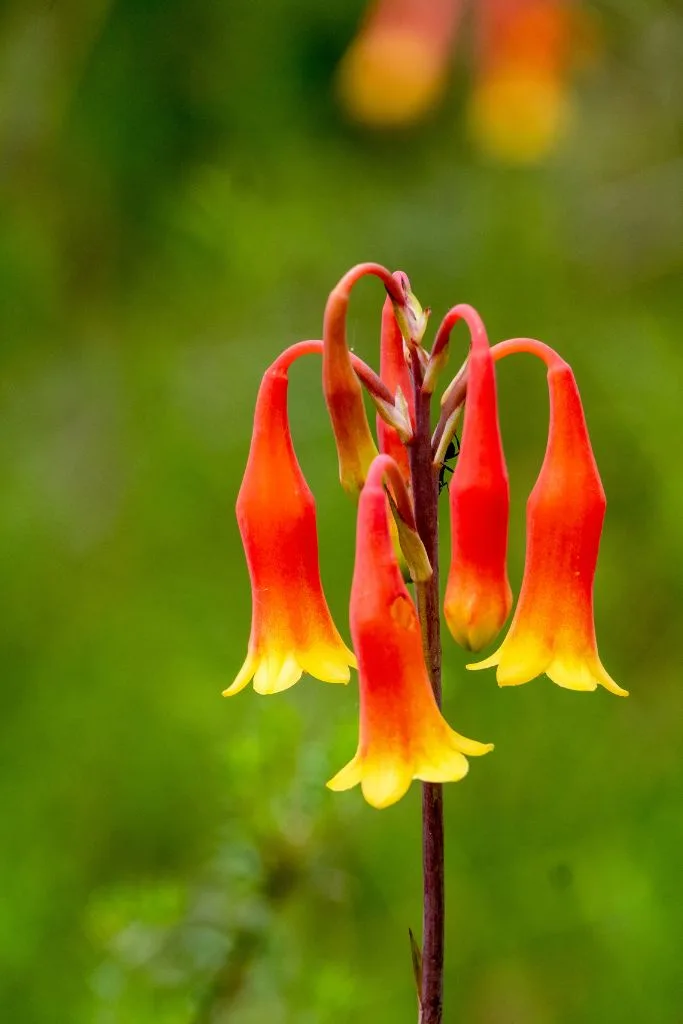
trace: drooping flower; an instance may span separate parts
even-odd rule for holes
[[[450,56],[464,0],[378,0],[372,4],[366,17],[339,68],[339,90],[342,103],[353,118],[362,123],[380,126],[396,126],[410,124],[424,115],[438,100],[446,83]]]
[[[527,549],[521,593],[511,626],[500,648],[489,659],[467,667],[478,670],[496,665],[498,685],[519,685],[545,672],[557,684],[568,689],[592,691],[600,684],[614,694],[628,695],[605,670],[598,655],[594,625],[593,586],[606,501],[591,446],[577,385],[571,367],[544,345],[526,340],[500,343],[492,352],[498,356],[514,351],[532,351],[547,359],[550,403],[549,437],[541,471],[527,503]]]
[[[468,739],[453,731],[444,720],[434,698],[424,658],[419,619],[402,578],[390,538],[386,508],[386,497],[381,481],[389,457],[380,455],[374,462],[359,500],[355,565],[350,604],[351,633],[359,664],[360,708],[360,742],[354,759],[327,784],[332,790],[344,790],[360,783],[366,800],[375,807],[385,807],[402,798],[414,778],[432,782],[457,781],[469,771],[466,756],[482,755],[493,747]]]
[[[497,635],[509,614],[512,600],[506,565],[509,506],[509,484],[499,427],[495,378],[492,358],[482,321],[470,306],[454,307],[444,322],[449,328],[462,317],[468,320],[472,331],[472,345],[467,368],[468,378],[464,425],[458,459],[450,485],[451,557],[444,603],[444,613],[451,634],[461,646],[477,652]]]
[[[296,684],[304,671],[326,682],[348,682],[350,666],[355,667],[355,657],[343,641],[332,620],[322,588],[319,567],[315,502],[296,458],[291,439],[287,411],[288,369],[297,349],[304,351],[306,343],[287,350],[265,373],[258,393],[250,452],[237,503],[237,518],[248,565],[252,590],[252,624],[247,657],[233,684],[223,694],[227,696],[240,692],[253,677],[255,691],[264,694],[276,693]]]
[[[570,106],[567,79],[572,27],[566,0],[483,0],[477,7],[479,26],[479,50],[475,73],[476,78],[470,104],[470,120],[474,136],[484,151],[495,158],[514,163],[533,163],[545,157],[560,139],[568,122]]]

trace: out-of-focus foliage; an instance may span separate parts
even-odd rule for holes
[[[463,654],[445,641],[446,715],[457,730],[496,742],[496,751],[447,793],[448,933],[446,1020],[485,1024],[624,1024],[681,1021],[683,916],[678,896],[683,827],[683,694],[678,643],[683,612],[683,475],[681,471],[681,349],[683,17],[673,4],[604,0],[594,8],[602,41],[599,59],[577,83],[575,125],[552,161],[531,171],[503,169],[474,155],[463,130],[463,84],[456,75],[440,111],[418,129],[380,138],[346,125],[334,102],[333,71],[357,29],[361,1],[11,0],[0,11],[0,591],[2,595],[0,925],[0,1017],[15,1024],[340,1024],[345,1021],[410,1022],[416,1018],[407,928],[420,929],[419,791],[379,814],[354,793],[331,795],[322,785],[355,750],[357,692],[307,680],[280,697],[219,699],[245,654],[249,626],[248,583],[232,509],[245,461],[258,376],[282,346],[319,333],[325,295],[349,264],[371,258],[409,271],[416,293],[440,315],[456,300],[478,305],[494,338],[530,333],[557,345],[576,368],[609,501],[596,598],[601,655],[630,698],[568,693],[541,679],[513,692],[497,690],[492,674],[465,675]],[[345,628],[355,509],[341,492],[315,364],[292,372],[292,414],[299,455],[317,496],[324,581],[337,622]],[[513,491],[512,579],[519,586],[525,499],[541,460],[547,412],[542,370],[523,362],[501,367],[501,400]],[[376,366],[382,289],[369,282],[352,302],[351,341]]]

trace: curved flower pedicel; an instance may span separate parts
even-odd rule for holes
[[[329,295],[324,314],[323,333],[323,362],[322,373],[323,391],[331,422],[338,454],[340,481],[347,493],[356,495],[362,488],[368,468],[377,452],[364,407],[361,386],[354,371],[353,360],[346,341],[346,318],[352,288],[363,276],[374,275],[381,279],[393,303],[398,307],[406,305],[406,293],[398,275],[392,275],[381,264],[365,263],[354,267],[346,273]]]
[[[425,664],[418,615],[401,576],[390,537],[382,477],[395,463],[387,456],[375,458],[359,501],[355,567],[351,594],[350,615],[352,639],[359,658],[360,732],[357,754],[327,785],[334,790],[345,790],[360,783],[365,799],[374,807],[383,808],[402,798],[414,778],[432,782],[458,781],[469,771],[466,755],[477,756],[492,750],[492,745],[469,740],[453,731],[443,718],[436,703]]]
[[[404,344],[402,334],[394,312],[394,305],[391,298],[387,296],[382,311],[380,349],[380,378],[394,397],[400,389],[401,399],[405,404],[409,421],[414,424],[414,402],[411,379],[404,351]],[[378,414],[377,419],[377,432],[380,452],[391,456],[398,465],[407,483],[410,479],[409,459],[406,445],[395,429]]]
[[[432,354],[437,356],[453,326],[462,318],[467,322],[472,334],[472,344],[467,366],[467,402],[459,455],[450,485],[451,557],[445,596],[444,613],[450,631],[456,641],[466,649],[478,651],[493,640],[509,615],[513,600],[506,569],[509,508],[509,483],[500,433],[493,361],[483,323],[473,307],[460,304],[447,313],[435,340]]]
[[[321,351],[320,342],[303,343],[286,350],[265,373],[258,393],[249,458],[237,501],[237,518],[248,565],[252,589],[252,624],[247,657],[233,684],[223,692],[226,697],[240,692],[253,677],[255,690],[263,695],[279,692],[295,684],[304,672],[328,682],[347,682],[350,676],[349,666],[355,667],[355,658],[334,626],[321,585],[318,556],[315,502],[298,463],[291,440],[287,411],[288,368],[297,355]]]
[[[593,586],[606,501],[591,446],[577,386],[571,368],[549,347],[529,339],[516,339],[496,345],[492,351],[496,359],[513,352],[526,351],[540,356],[547,363],[550,404],[550,422],[548,442],[542,468],[527,504],[527,551],[520,599],[508,634],[494,656],[467,668],[478,669],[497,666],[498,685],[519,685],[545,672],[559,686],[574,690],[593,691],[600,684],[615,695],[628,695],[605,670],[597,652],[593,608]]]

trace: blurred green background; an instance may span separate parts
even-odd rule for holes
[[[555,344],[575,367],[609,501],[596,596],[598,636],[606,667],[631,693],[629,700],[564,692],[545,679],[500,692],[491,673],[467,675],[464,653],[445,640],[446,716],[457,730],[497,745],[447,797],[447,1024],[622,1024],[683,1022],[681,862],[683,854],[683,699],[680,670],[683,565],[681,424],[683,215],[683,13],[671,3],[606,0],[590,9],[601,27],[598,58],[572,85],[576,114],[570,136],[542,166],[509,169],[478,157],[463,125],[469,59],[465,42],[440,108],[418,127],[384,135],[349,125],[334,102],[333,73],[361,18],[362,0],[225,0],[9,0],[0,13],[0,503],[2,677],[0,687],[0,1019],[15,1024],[341,1024],[355,1021],[408,1024],[417,1018],[406,929],[421,928],[419,786],[387,812],[367,808],[357,790],[334,796],[322,785],[356,750],[356,681],[343,690],[307,679],[279,698],[219,697],[245,657],[250,615],[248,580],[233,511],[250,437],[250,419],[260,374],[283,346],[320,333],[325,295],[349,265],[370,258],[404,270],[436,319],[458,300],[478,306],[494,339],[527,333]],[[314,360],[292,371],[291,412],[298,454],[317,497],[323,579],[336,619],[346,634],[355,511],[338,487],[333,446]],[[524,359],[501,366],[500,391],[513,494],[510,573],[518,589],[523,558],[524,504],[542,457],[548,412],[542,367]],[[370,281],[354,295],[348,336],[358,352],[375,365],[382,290]],[[455,365],[467,347],[456,333]]]

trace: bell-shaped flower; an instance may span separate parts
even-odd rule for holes
[[[497,666],[498,685],[518,685],[544,673],[560,686],[575,690],[592,691],[600,684],[616,695],[628,695],[604,669],[597,652],[593,607],[593,586],[606,501],[591,446],[579,394],[571,368],[556,356],[549,361],[550,428],[544,462],[527,504],[527,551],[520,597],[509,632],[497,652],[487,660],[467,667],[475,669]],[[526,351],[537,351],[542,347],[537,343]],[[500,349],[515,343],[503,342]]]
[[[291,358],[286,352],[266,371],[258,393],[250,452],[237,503],[237,518],[249,569],[252,591],[252,624],[247,657],[233,684],[223,694],[227,696],[241,691],[253,677],[255,690],[263,695],[283,691],[297,682],[304,671],[326,682],[348,682],[350,665],[355,667],[355,657],[342,640],[332,620],[322,588],[319,568],[315,502],[296,458],[291,439],[287,412],[288,368]]]
[[[464,426],[458,459],[449,488],[451,531],[451,558],[445,595],[444,612],[449,629],[455,640],[466,649],[478,651],[493,640],[509,615],[512,599],[506,566],[509,506],[509,485],[498,419],[495,374],[490,350],[482,327],[481,333],[475,333],[468,363],[468,379]]]
[[[340,65],[338,83],[341,102],[350,116],[362,123],[386,127],[403,126],[420,120],[438,101],[446,85],[451,53],[464,4],[462,0],[374,0],[369,6],[365,19]]]
[[[475,67],[476,80],[470,103],[470,117],[473,134],[483,150],[494,158],[510,163],[529,164],[544,159],[560,140],[570,119],[570,103],[567,79],[570,51],[572,47],[572,28],[568,0],[481,0],[476,9],[479,25],[479,55]]]
[[[366,801],[379,809],[402,798],[414,778],[430,782],[459,781],[468,771],[467,755],[482,755],[493,747],[467,739],[452,730],[443,718],[435,700],[424,659],[418,614],[401,576],[389,533],[386,508],[386,495],[381,485],[383,455],[374,463],[360,497],[355,562],[350,608],[351,633],[359,664],[360,706],[360,735],[356,757],[327,784],[332,790],[344,790],[360,783]]]

